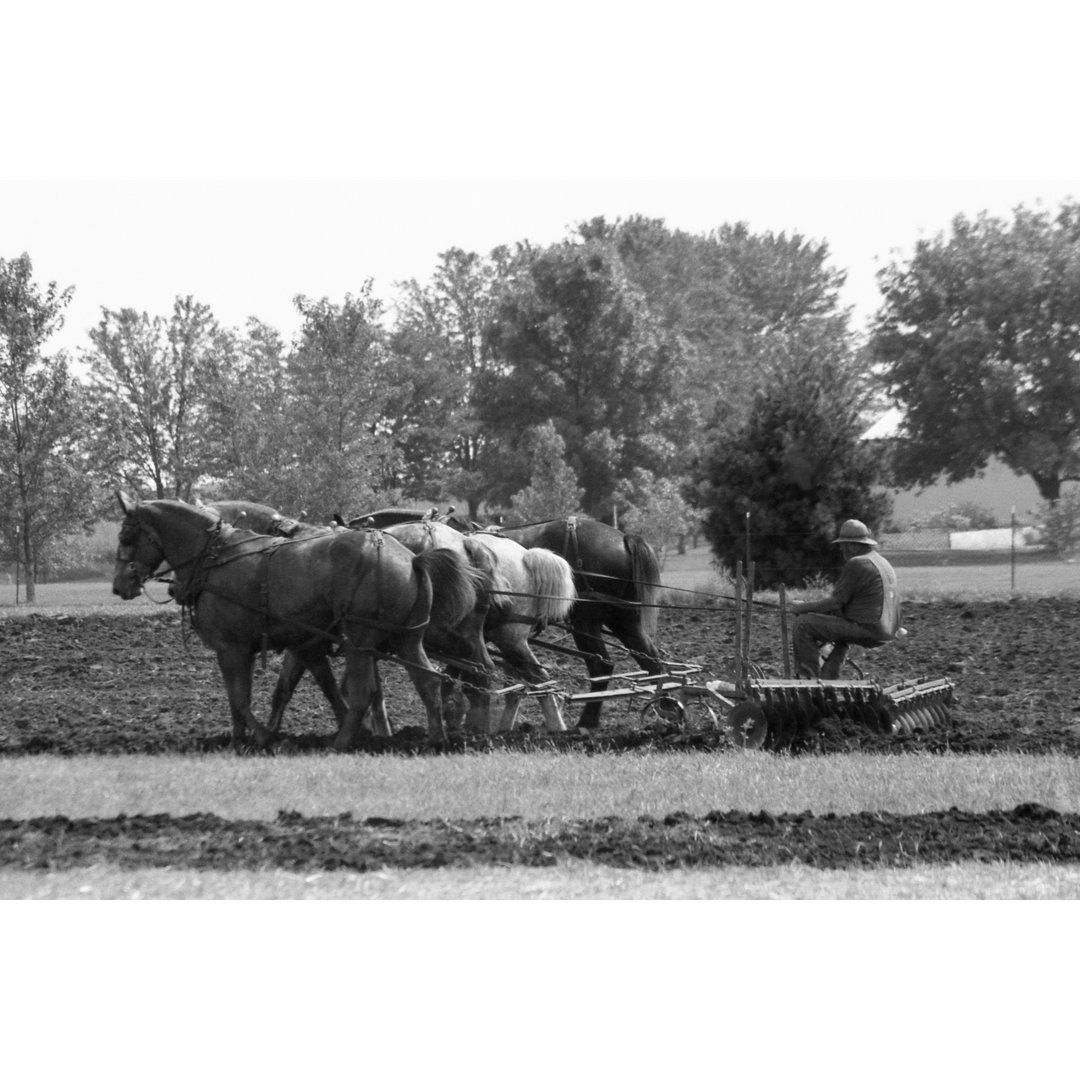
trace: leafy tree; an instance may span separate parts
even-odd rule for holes
[[[972,220],[957,215],[949,235],[919,242],[907,265],[893,263],[878,275],[884,300],[873,330],[872,353],[904,414],[896,456],[897,482],[928,485],[943,474],[950,483],[978,475],[995,454],[1016,472],[1031,476],[1044,500],[1056,501],[1064,481],[1080,478],[1080,204],[1068,200],[1054,213],[1016,208],[1010,222],[983,214]]]
[[[876,529],[888,512],[890,499],[877,488],[884,470],[879,450],[861,439],[867,382],[851,353],[839,347],[830,330],[820,327],[770,336],[761,354],[766,377],[755,393],[749,413],[719,411],[711,429],[709,447],[694,469],[687,499],[704,513],[704,530],[716,558],[733,570],[738,560],[747,560],[746,533],[749,514],[750,549],[757,583],[767,587],[782,581],[793,586],[809,575],[835,565],[835,552],[830,543],[841,520],[854,516]]]
[[[700,523],[700,515],[688,505],[682,494],[680,482],[672,478],[657,478],[646,470],[636,469],[630,479],[619,484],[616,491],[622,507],[618,520],[618,526],[625,531],[642,535],[662,558],[674,549],[684,550],[685,539]]]
[[[94,349],[83,356],[89,367],[96,429],[101,434],[94,452],[104,467],[131,490],[149,489],[155,497],[190,498],[194,483],[206,469],[212,456],[205,424],[209,388],[215,384],[219,328],[209,308],[189,297],[177,298],[169,320],[126,308],[116,312],[104,309],[100,324],[89,333]]]
[[[608,509],[615,479],[635,466],[656,468],[669,447],[656,435],[657,404],[668,394],[667,376],[678,344],[666,337],[622,269],[616,253],[603,241],[558,244],[535,254],[502,289],[486,339],[503,367],[484,384],[482,418],[509,451],[517,451],[515,472],[506,471],[502,489],[511,490],[525,478],[528,459],[520,453],[520,434],[541,420],[552,419],[567,448],[567,461],[584,486],[586,511],[599,517]],[[511,452],[506,457],[508,467],[515,459]]]
[[[403,362],[408,364],[410,395],[399,402],[398,427],[407,471],[402,487],[416,497],[434,498],[452,492],[466,497],[473,518],[497,478],[492,467],[500,462],[492,451],[492,435],[480,419],[478,405],[481,385],[492,375],[498,364],[485,334],[491,320],[497,286],[518,257],[503,247],[486,258],[455,248],[443,252],[431,282],[423,287],[415,279],[403,284],[393,345]]]
[[[358,295],[347,294],[342,304],[296,296],[295,303],[304,319],[297,348],[286,361],[286,390],[290,422],[287,460],[282,463],[279,480],[284,508],[307,512],[326,521],[336,511],[348,514],[371,506],[378,491],[392,486],[401,465],[389,417],[397,379],[396,358],[388,347],[381,300],[374,297],[369,279]]]
[[[282,484],[282,477],[289,474],[294,436],[286,383],[286,348],[278,331],[254,318],[248,320],[245,334],[228,331],[218,337],[219,360],[207,395],[206,428],[208,450],[207,473],[198,484],[199,493],[204,499],[233,498],[263,502],[276,507],[286,507],[294,492]]]
[[[746,223],[726,224],[702,236],[669,230],[661,220],[633,217],[610,225],[600,217],[579,227],[585,239],[604,240],[614,247],[626,274],[669,339],[679,343],[666,374],[667,390],[652,403],[652,431],[673,450],[657,474],[672,476],[686,471],[692,458],[701,452],[703,434],[719,398],[726,411],[747,411],[764,374],[760,359],[762,336],[793,332],[807,326],[829,327],[839,343],[847,337],[847,313],[840,308],[840,290],[846,275],[828,266],[828,246],[796,234],[752,233]]]
[[[23,572],[29,603],[35,602],[37,569],[58,535],[70,532],[87,515],[91,501],[91,478],[77,446],[84,429],[79,388],[72,378],[65,355],[44,358],[42,350],[48,338],[63,325],[63,314],[74,289],[59,290],[53,281],[42,290],[33,280],[31,258],[26,254],[10,261],[0,259],[0,509],[0,532],[5,547],[13,553]]]
[[[529,485],[511,497],[511,510],[507,517],[507,524],[522,524],[569,516],[581,512],[580,504],[584,491],[577,483],[577,477],[565,459],[565,443],[551,420],[544,424],[530,429],[524,438],[524,447],[533,463]]]

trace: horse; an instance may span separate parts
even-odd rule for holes
[[[489,686],[494,664],[484,642],[482,627],[488,604],[485,580],[479,568],[470,571],[475,597],[474,609],[458,621],[455,608],[452,621],[443,609],[438,595],[434,596],[431,620],[423,637],[430,658],[445,659],[449,678],[442,683],[444,711],[453,680],[459,680],[466,688],[470,723],[486,707],[482,694]],[[256,532],[287,537],[318,534],[333,531],[328,527],[315,526],[283,515],[268,505],[245,501],[229,500],[207,504],[230,524],[239,524]],[[267,725],[275,734],[279,729],[283,713],[309,663],[294,652],[287,650],[271,700],[271,714]],[[321,663],[309,669],[330,703],[340,727],[346,707],[324,653]],[[471,566],[460,535],[446,526],[438,525],[443,543],[405,543],[414,554],[436,547],[455,549],[466,564]],[[371,706],[374,726],[378,734],[391,734],[380,679]]]
[[[609,525],[586,517],[571,517],[500,529],[500,533],[531,549],[542,548],[561,554],[572,566],[578,597],[570,616],[571,634],[583,657],[594,691],[606,690],[615,667],[602,633],[607,630],[625,647],[640,668],[653,675],[664,670],[656,642],[661,578],[659,561],[653,548],[638,534],[627,534]],[[580,728],[599,728],[602,698],[588,700],[577,723]]]
[[[261,648],[288,649],[312,664],[325,655],[328,642],[340,642],[345,656],[344,696],[347,710],[332,747],[340,752],[352,747],[376,686],[375,661],[380,650],[388,650],[403,662],[426,710],[429,742],[437,747],[447,740],[441,712],[441,676],[426,655],[422,642],[437,584],[448,610],[456,606],[460,620],[472,609],[476,599],[468,568],[455,552],[439,549],[415,555],[391,537],[369,531],[332,531],[290,539],[272,537],[227,525],[216,512],[171,499],[138,501],[116,491],[122,514],[112,589],[123,600],[139,595],[145,581],[166,561],[176,576],[174,599],[191,610],[192,625],[200,639],[215,652],[230,704],[233,748],[242,751],[249,729],[256,747],[265,748],[273,741],[273,733],[257,721],[250,707],[254,660]]]
[[[488,695],[495,666],[485,642],[485,622],[493,607],[497,610],[510,605],[510,599],[493,594],[495,572],[491,559],[482,548],[476,549],[468,544],[461,533],[447,525],[427,519],[400,522],[379,527],[388,535],[392,536],[414,553],[443,548],[457,551],[476,571],[476,602],[472,613],[455,629],[456,641],[441,649],[447,660],[446,675],[461,684],[467,704],[465,723],[467,728],[486,732],[489,728],[488,711]],[[362,527],[360,520],[347,527]],[[449,682],[443,688],[449,690]]]
[[[550,682],[550,675],[529,647],[528,639],[531,632],[548,621],[565,619],[573,607],[576,595],[571,568],[561,556],[546,550],[528,550],[512,539],[493,533],[478,532],[464,535],[464,542],[473,562],[487,561],[491,572],[491,594],[502,601],[491,605],[484,623],[485,637],[498,648],[505,669],[512,678],[533,686]],[[565,731],[566,727],[557,698],[553,693],[541,693],[539,699],[545,727],[550,731]],[[499,732],[511,732],[516,724],[522,693],[512,688],[505,692],[503,712],[495,728]]]
[[[303,657],[293,650],[286,649],[278,678],[271,696],[271,710],[266,726],[275,735],[279,732],[285,710],[305,670],[309,670],[330,705],[340,731],[348,709],[328,659],[332,643],[328,641],[321,654],[313,650]],[[269,505],[240,500],[222,500],[200,505],[219,514],[226,523],[268,536],[278,536],[289,539],[299,536],[314,536],[333,531],[328,527],[307,523],[298,518],[288,518]],[[372,705],[372,728],[377,735],[387,736],[392,733],[383,705],[380,680],[375,692]]]
[[[606,690],[615,666],[603,634],[606,629],[625,647],[639,667],[650,674],[658,674],[664,669],[656,642],[661,578],[659,561],[653,548],[638,534],[626,534],[612,526],[584,517],[573,516],[513,527],[495,527],[500,534],[512,538],[528,549],[543,548],[562,555],[572,566],[578,598],[570,614],[570,628],[574,641],[584,660],[593,690]],[[578,720],[579,728],[599,728],[602,698],[588,700]],[[451,507],[441,520],[465,533],[490,531],[460,515]],[[382,515],[402,515],[408,512],[394,507],[366,516],[377,520]],[[412,510],[414,520],[433,512]]]

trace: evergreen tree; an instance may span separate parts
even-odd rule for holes
[[[875,529],[886,516],[891,500],[879,488],[885,469],[881,451],[861,439],[868,383],[849,354],[838,348],[832,334],[775,334],[763,354],[765,376],[747,412],[719,413],[710,431],[707,451],[695,465],[688,500],[704,512],[704,532],[717,559],[732,570],[739,561],[754,561],[756,583],[766,587],[780,583],[799,585],[805,577],[837,568],[837,556],[831,542],[842,520],[856,517]]]

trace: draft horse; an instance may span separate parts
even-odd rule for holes
[[[499,530],[528,549],[542,548],[558,553],[568,561],[573,571],[578,599],[570,615],[570,626],[576,647],[582,652],[594,691],[606,690],[615,665],[603,636],[606,629],[626,648],[640,668],[654,675],[663,669],[655,639],[657,632],[661,577],[659,561],[653,548],[642,538],[589,518],[574,516]],[[581,728],[599,728],[602,699],[588,700],[578,721]]]
[[[324,658],[328,642],[339,642],[345,657],[344,696],[348,707],[332,746],[344,751],[354,743],[376,688],[376,657],[383,650],[402,660],[426,709],[429,741],[436,746],[445,742],[440,690],[442,678],[424,652],[423,635],[431,613],[433,590],[437,581],[446,599],[454,594],[462,618],[471,610],[475,597],[467,566],[452,551],[431,551],[416,556],[392,538],[371,532],[334,531],[291,539],[267,536],[228,525],[216,512],[169,499],[137,501],[117,491],[122,515],[112,592],[128,600],[138,595],[146,579],[166,561],[176,577],[174,599],[191,610],[192,625],[200,639],[214,651],[226,688],[232,719],[234,748],[242,750],[249,729],[256,746],[266,747],[274,734],[256,720],[250,706],[254,660],[262,648],[290,649],[307,662]]]
[[[615,668],[604,634],[606,630],[627,649],[637,666],[653,675],[664,670],[656,640],[661,589],[661,571],[656,553],[642,536],[625,533],[610,525],[584,517],[573,516],[519,526],[487,529],[451,510],[440,520],[465,533],[496,531],[530,549],[542,548],[563,556],[572,567],[578,599],[570,613],[569,624],[577,648],[582,655],[594,690],[605,691]],[[599,728],[602,698],[587,701],[578,722],[581,728]],[[411,511],[390,507],[353,520],[399,520]],[[412,510],[413,520],[432,516],[432,511]]]
[[[489,603],[486,577],[481,568],[473,567],[461,534],[444,525],[425,523],[396,536],[415,554],[438,547],[455,550],[469,569],[475,599],[473,608],[462,618],[455,602],[448,609],[437,586],[434,591],[431,617],[423,640],[430,659],[446,662],[447,676],[442,685],[444,715],[454,679],[465,687],[470,723],[486,709],[485,692],[489,687],[494,665],[483,638],[483,623]],[[257,532],[289,538],[316,535],[334,530],[287,517],[268,505],[248,501],[228,500],[207,504],[228,522]],[[287,649],[271,701],[271,713],[267,726],[276,734],[286,708],[309,662]],[[340,728],[346,707],[325,655],[322,662],[309,669],[332,707]],[[391,734],[380,681],[371,705],[373,725],[377,734]]]
[[[462,544],[470,562],[485,573],[490,601],[483,625],[484,638],[497,648],[504,668],[512,679],[535,687],[550,681],[550,676],[528,644],[530,634],[548,622],[567,618],[577,597],[573,574],[567,561],[554,552],[543,549],[531,550],[502,534],[483,531],[462,533],[456,520],[454,529],[430,519],[430,511],[418,520],[387,525],[384,530],[415,550],[430,543]],[[484,726],[497,732],[512,731],[517,722],[522,695],[520,691],[507,690],[501,715],[493,725],[489,719]],[[539,703],[547,730],[566,731],[566,725],[555,693],[539,694]],[[386,520],[374,514],[350,520],[349,528],[371,520]]]

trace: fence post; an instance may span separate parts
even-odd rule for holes
[[[742,684],[742,640],[743,636],[742,623],[742,563],[740,559],[736,564],[736,569],[734,586],[735,592],[735,630],[734,643],[735,647],[734,664],[734,681],[737,686]]]
[[[755,565],[752,561],[748,563],[745,615],[745,633],[743,653],[746,670],[749,674],[750,656],[751,622],[754,588]]]
[[[788,645],[788,631],[785,584],[781,581],[778,586],[778,594],[780,609],[780,632],[783,657],[784,677],[788,680],[791,676],[791,657]]]
[[[1014,594],[1016,590],[1015,578],[1016,580],[1016,523],[1015,506],[1011,508],[1010,527],[1010,564],[1011,590]]]

